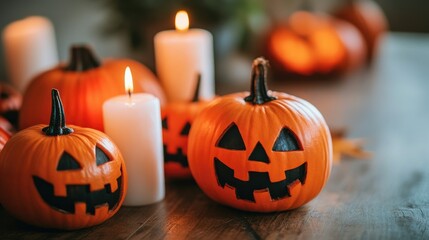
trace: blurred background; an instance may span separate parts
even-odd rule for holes
[[[219,59],[229,55],[240,56],[243,52],[253,58],[255,54],[260,54],[258,42],[263,34],[273,23],[286,18],[292,12],[306,5],[310,5],[312,9],[327,13],[332,13],[348,0],[327,0],[315,1],[277,0],[263,1],[257,0],[211,1],[127,0],[97,0],[93,1],[83,0],[66,1],[40,0],[33,2],[21,0],[1,1],[0,26],[3,30],[7,24],[30,15],[39,15],[44,16],[51,20],[55,29],[58,51],[60,60],[67,60],[69,46],[74,43],[90,43],[100,57],[130,57],[140,61],[154,70],[152,43],[153,36],[156,32],[174,27],[174,15],[177,9],[184,8],[189,11],[191,20],[191,27],[202,27],[210,30],[215,36],[215,54],[217,58],[217,70],[221,65]],[[429,2],[414,0],[376,0],[388,19],[390,30],[404,32],[429,32],[429,21],[427,21],[427,9],[429,9]],[[7,77],[3,44],[0,48],[0,79],[5,80]]]
[[[356,115],[356,105],[364,106],[364,98],[372,88],[370,81],[363,85],[360,79],[374,78],[371,71],[360,71],[364,66],[376,66],[378,54],[374,54],[374,59],[362,59],[371,54],[360,48],[356,28],[352,29],[336,22],[327,31],[338,31],[337,35],[342,39],[350,59],[330,56],[336,44],[327,40],[331,35],[324,33],[319,34],[316,25],[326,20],[326,16],[338,16],[338,12],[348,4],[366,2],[373,4],[377,7],[345,12],[346,18],[354,15],[358,22],[364,14],[368,14],[366,23],[360,23],[365,28],[381,28],[373,33],[360,32],[363,37],[381,35],[387,28],[389,32],[402,32],[391,39],[396,49],[401,46],[403,33],[415,35],[429,31],[429,23],[427,13],[429,2],[414,0],[274,0],[267,1],[257,0],[204,0],[199,1],[179,0],[84,0],[65,1],[41,0],[33,2],[17,0],[0,2],[0,26],[3,30],[10,23],[29,16],[38,15],[48,18],[54,25],[59,61],[67,61],[69,57],[69,46],[78,43],[88,43],[102,60],[108,57],[126,57],[140,61],[155,72],[153,38],[155,34],[161,31],[174,28],[174,15],[180,9],[188,10],[190,18],[190,27],[207,29],[214,35],[215,77],[218,95],[247,89],[252,58],[262,55],[269,58],[274,72],[278,69],[281,77],[272,77],[280,80],[270,83],[271,89],[287,92],[306,99],[315,104],[327,118],[328,123],[341,127]],[[267,39],[273,36],[277,29],[282,35],[285,28],[289,28],[300,42],[292,44],[290,49],[282,50],[284,43],[267,43]],[[294,57],[290,60],[294,65],[299,60],[321,64],[313,68],[309,67],[294,68],[284,62],[289,60],[276,59],[276,51],[282,55]],[[297,86],[288,86],[294,79],[309,78],[339,79],[338,84],[314,81],[309,86],[295,80]],[[4,44],[0,48],[0,81],[8,81]],[[302,15],[296,18],[297,25],[289,17],[299,10],[305,10],[315,14],[311,16]],[[306,59],[297,59],[297,56],[305,56],[304,49],[321,48]],[[380,49],[390,49],[389,41],[381,41]],[[299,47],[303,40],[310,42],[308,46]],[[310,59],[315,55],[321,55],[319,60]],[[313,47],[319,44],[316,35],[320,35],[319,47]],[[345,81],[340,79],[357,79],[356,81]],[[281,49],[268,51],[268,47]],[[324,52],[324,46],[328,46],[329,50]],[[406,60],[411,63],[415,57]]]

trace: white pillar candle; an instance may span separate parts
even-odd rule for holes
[[[58,64],[58,56],[53,26],[49,20],[43,17],[37,16],[27,17],[27,18],[10,23],[3,31],[3,41],[6,58],[7,69],[11,83],[20,91],[23,93],[30,80],[38,74]]]
[[[201,29],[188,29],[189,21],[186,12],[180,11],[176,16],[176,30],[163,31],[156,34],[154,40],[156,67],[158,76],[162,83],[169,101],[191,101],[196,84],[198,74],[202,74],[201,83],[200,98],[205,99],[210,99],[214,97],[214,67],[213,44],[213,37],[208,31]]]
[[[128,174],[128,190],[124,201],[124,205],[129,206],[137,206],[150,204],[160,201],[164,198],[165,192],[163,166],[162,132],[159,100],[151,94],[132,94],[132,87],[126,87],[129,94],[115,97],[108,100],[103,104],[103,112],[105,133],[116,143],[123,155]],[[127,66],[125,77],[127,83],[132,82],[131,74]]]

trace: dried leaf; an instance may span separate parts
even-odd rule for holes
[[[364,139],[357,138],[355,139],[349,139],[345,137],[346,133],[345,129],[332,130],[331,132],[333,147],[333,162],[336,163],[340,162],[343,157],[347,157],[357,159],[368,159],[373,155],[369,152],[363,149]]]

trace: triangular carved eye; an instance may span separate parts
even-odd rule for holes
[[[58,171],[71,170],[81,169],[81,167],[79,163],[68,153],[64,151],[60,158],[57,168]]]
[[[98,147],[96,147],[96,165],[98,166],[108,162],[112,160],[105,154],[103,150]]]
[[[162,128],[164,129],[168,129],[167,117],[166,117],[162,119]]]
[[[237,126],[235,123],[232,123],[225,131],[221,136],[216,145],[218,147],[233,150],[246,150],[246,148],[244,142]]]
[[[302,150],[302,148],[295,134],[288,128],[283,128],[280,132],[275,142],[272,150],[275,151],[280,151],[282,152],[287,151],[293,151]]]
[[[191,124],[188,122],[187,121],[180,133],[180,135],[188,135],[191,127]]]

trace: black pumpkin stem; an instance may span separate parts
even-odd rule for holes
[[[254,104],[262,104],[277,99],[273,96],[270,96],[267,91],[267,71],[269,64],[267,60],[262,57],[254,59],[252,66],[252,78],[250,95],[244,98],[245,101]]]
[[[197,76],[197,81],[195,89],[194,95],[191,102],[198,102],[199,98],[199,94],[201,82],[201,75],[199,72]]]
[[[74,45],[71,49],[71,58],[69,63],[65,68],[66,71],[75,71],[79,72],[81,71],[85,71],[96,68],[100,66],[100,62],[99,61],[95,56],[89,46],[85,45]]]
[[[48,136],[54,136],[65,135],[69,134],[73,132],[73,128],[66,127],[65,120],[65,115],[62,103],[57,89],[52,89],[51,93],[52,101],[52,106],[49,126],[46,127],[41,130]]]

